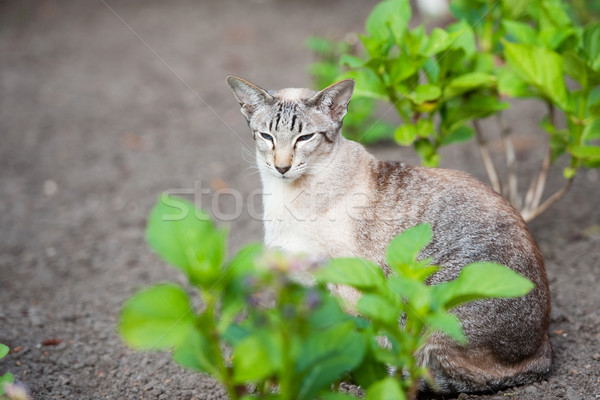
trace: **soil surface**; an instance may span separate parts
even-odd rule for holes
[[[202,197],[202,204],[230,227],[230,247],[232,252],[248,241],[261,239],[260,205],[251,194],[260,186],[252,161],[252,141],[237,104],[225,84],[224,78],[230,72],[271,88],[311,86],[306,67],[314,58],[303,44],[309,34],[341,39],[348,32],[360,32],[374,1],[352,0],[320,2],[315,0],[179,1],[165,2],[100,0],[96,1],[26,1],[0,2],[0,340],[13,350],[0,364],[0,374],[9,370],[28,387],[34,399],[225,399],[223,390],[211,378],[181,369],[164,353],[139,353],[126,348],[115,332],[121,303],[138,288],[162,281],[183,282],[182,275],[151,254],[144,241],[145,218],[162,191],[187,195],[208,188],[211,193]],[[600,399],[600,177],[598,171],[582,171],[568,195],[529,226],[544,252],[552,293],[552,322],[550,330],[555,351],[554,369],[543,382],[486,395],[459,395],[459,399]],[[508,116],[518,131],[517,148],[522,176],[534,173],[540,164],[544,142],[536,126],[543,113],[536,106],[517,103]],[[483,167],[473,143],[445,150],[442,166],[468,171],[485,180]],[[389,144],[370,149],[380,158],[418,162],[412,151]],[[225,188],[236,189],[244,199],[240,216],[228,197],[215,194]],[[547,192],[556,191],[562,183],[560,169],[553,169]],[[493,157],[502,158],[501,145],[492,140]]]

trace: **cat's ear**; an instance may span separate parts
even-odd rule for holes
[[[246,116],[249,120],[257,107],[263,104],[271,104],[274,100],[272,96],[268,94],[265,90],[243,79],[231,75],[226,78],[228,84],[234,95],[240,104],[242,113]]]
[[[320,107],[331,116],[331,118],[338,122],[341,122],[347,111],[349,102],[352,96],[355,85],[355,81],[352,79],[345,79],[329,86],[318,93],[307,101],[308,104],[315,105]]]

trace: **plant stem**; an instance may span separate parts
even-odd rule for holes
[[[473,120],[473,125],[475,130],[478,147],[484,163],[485,168],[491,183],[492,187],[496,192],[501,193],[501,187],[497,172],[489,153],[486,140],[485,139],[478,120]]]
[[[542,168],[537,178],[532,181],[525,199],[525,204],[522,213],[525,222],[530,222],[545,211],[568,192],[572,184],[574,177],[569,178],[560,190],[556,192],[547,199],[540,205],[547,178],[548,171],[550,167],[552,154],[550,144],[548,144],[547,152],[542,164]],[[556,110],[553,104],[548,103],[550,123],[556,128]]]
[[[501,132],[505,148],[506,160],[508,170],[508,174],[506,186],[506,191],[505,195],[514,207],[519,210],[522,206],[518,191],[518,187],[516,169],[516,159],[514,147],[512,139],[512,130],[504,122],[502,112],[496,114],[496,120]]]
[[[489,53],[492,49],[492,43],[493,29],[494,17],[492,11],[495,3],[491,0],[487,1],[487,7],[485,16],[484,27],[484,31],[482,36],[482,40],[480,42],[482,52]]]
[[[550,167],[551,161],[551,149],[549,144],[548,148],[542,164],[542,168],[538,177],[534,194],[531,204],[528,209],[535,210],[539,206],[544,189],[547,178],[548,171]]]
[[[217,360],[217,366],[222,384],[224,385],[230,400],[238,400],[239,398],[238,392],[230,374],[229,370],[225,363],[223,355],[220,346],[220,341],[215,316],[215,299],[213,295],[208,292],[204,292],[204,299],[206,307],[205,312],[207,316],[207,326],[210,336],[211,350],[213,353],[214,359]]]
[[[525,222],[530,222],[545,211],[568,192],[573,182],[574,178],[569,178],[560,190],[555,193],[547,199],[538,207],[534,210],[528,211],[523,216]]]
[[[282,351],[282,373],[280,385],[280,395],[283,400],[293,400],[295,395],[294,386],[294,360],[290,357],[291,347],[291,343],[288,322],[284,319],[280,320],[281,327],[280,332],[281,336],[283,353]],[[288,301],[288,293],[285,287],[281,291],[279,297],[279,314],[284,316],[284,308]]]

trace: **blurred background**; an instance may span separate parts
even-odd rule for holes
[[[0,339],[14,351],[0,363],[0,371],[9,370],[39,399],[75,399],[100,398],[217,399],[224,395],[212,380],[181,370],[164,354],[137,354],[125,348],[115,333],[115,323],[123,300],[139,287],[166,279],[183,283],[183,277],[153,256],[144,242],[145,217],[163,190],[189,195],[198,185],[211,191],[201,205],[207,209],[231,210],[232,204],[224,197],[214,201],[214,193],[233,188],[246,198],[261,185],[253,163],[253,143],[240,109],[225,83],[225,76],[232,73],[267,88],[313,87],[308,65],[317,60],[305,41],[315,35],[337,40],[347,39],[348,32],[363,32],[365,19],[377,1],[356,0],[134,1],[4,1],[0,2]],[[564,282],[553,293],[557,302],[554,322],[568,321],[567,300],[560,304],[562,294],[582,284],[570,269],[555,273],[551,266],[587,252],[595,256],[585,264],[597,263],[597,235],[581,233],[599,220],[597,206],[597,172],[591,171],[579,180],[564,204],[580,203],[576,208],[561,207],[535,221],[531,228],[549,260],[551,283]],[[239,218],[222,222],[230,227],[230,251],[251,240],[261,240],[263,226],[245,208]],[[447,150],[441,165],[465,170],[486,179],[473,142]],[[420,162],[412,150],[384,142],[371,149],[379,158]],[[536,128],[541,110],[525,108],[514,111],[525,133]],[[540,145],[533,137],[522,144],[526,150]],[[565,356],[559,365],[566,371],[575,368]],[[554,249],[575,241],[575,245],[559,254]],[[531,159],[524,168],[536,168],[540,159]],[[585,303],[576,310],[587,314],[590,306]],[[588,335],[600,334],[600,327],[594,325]],[[557,188],[561,182],[549,182],[550,188]],[[565,394],[570,383],[562,379]],[[589,275],[581,280],[594,285]]]

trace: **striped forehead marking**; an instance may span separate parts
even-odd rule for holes
[[[302,132],[303,125],[300,119],[297,114],[297,102],[291,101],[281,100],[277,105],[277,113],[273,120],[269,121],[269,130],[279,131],[279,126],[286,127],[292,132],[297,126],[298,132]]]

